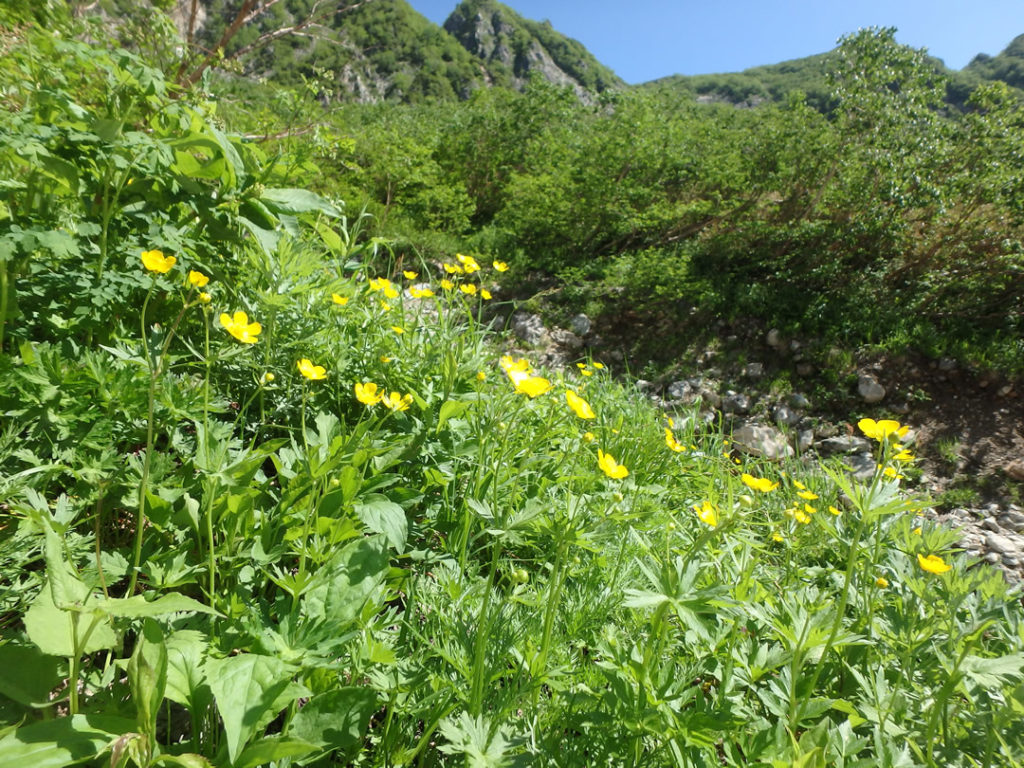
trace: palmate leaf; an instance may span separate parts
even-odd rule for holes
[[[1007,684],[1024,679],[1024,654],[1020,652],[993,658],[984,658],[973,655],[966,656],[961,666],[961,670],[966,677],[981,687],[987,689],[998,689]]]

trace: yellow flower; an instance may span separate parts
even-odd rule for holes
[[[875,581],[876,585],[880,588],[884,589],[890,586],[888,580],[883,577],[879,576]]]
[[[499,272],[505,272],[510,268],[506,262],[496,260],[491,263],[494,269]]]
[[[584,433],[582,437],[584,441],[589,443],[594,441],[597,437],[593,433],[588,431]]]
[[[210,278],[202,273],[191,269],[188,274],[188,283],[193,286],[199,288],[205,287],[209,283]]]
[[[326,369],[322,366],[314,365],[309,359],[303,358],[298,361],[297,366],[299,371],[306,379],[313,380],[321,380],[326,378]]]
[[[898,473],[896,469],[892,467],[887,467],[883,470],[883,474],[891,479],[899,480],[904,479],[904,476]]]
[[[173,267],[177,259],[173,256],[164,256],[163,252],[157,249],[154,249],[141,252],[141,259],[145,268],[150,271],[163,274],[167,272]]]
[[[811,519],[809,515],[802,510],[796,507],[795,507],[784,510],[786,515],[795,519],[799,523],[804,524],[808,524]]]
[[[793,483],[796,488],[800,490],[806,490],[806,486],[801,482],[797,480],[794,480]]]
[[[776,532],[777,533],[773,533],[772,537],[773,541],[778,542],[782,542],[784,541],[784,537],[780,534]]]
[[[391,329],[394,333],[400,335],[405,333],[404,328],[403,328],[399,326],[391,326]]]
[[[403,271],[403,275],[406,279],[410,280],[414,280],[418,277],[418,273],[413,271],[405,270],[407,271]]]
[[[742,482],[751,489],[766,493],[771,491],[778,487],[778,482],[773,482],[766,478],[757,478],[747,473],[742,473],[741,478]]]
[[[238,340],[244,343],[252,344],[258,342],[257,338],[262,330],[262,326],[257,322],[249,323],[246,312],[238,311],[232,316],[226,313],[222,313],[219,318],[222,325],[228,332]]]
[[[459,286],[460,290],[464,293],[468,295],[474,295],[477,291],[477,286],[471,282],[467,284],[463,284]]]
[[[922,535],[922,528],[919,526],[914,529],[913,529],[912,533],[916,535]]]
[[[381,299],[380,304],[381,308],[386,311],[390,311],[392,307],[391,306],[390,304],[382,300]]]
[[[366,405],[371,406],[381,402],[384,396],[384,392],[379,392],[376,384],[372,382],[361,383],[357,382],[354,386],[355,395],[358,400]]]
[[[718,513],[716,508],[712,505],[710,501],[705,500],[702,504],[694,504],[693,508],[702,522],[713,528],[717,526],[718,522]]]
[[[914,461],[915,457],[909,450],[903,449],[894,455],[894,459],[901,462],[906,463]]]
[[[333,303],[342,306],[346,305],[349,301],[349,297],[342,296],[337,293],[332,293],[332,299]]]
[[[629,473],[626,467],[617,463],[612,456],[598,449],[598,458],[599,466],[604,473],[610,478],[615,479],[621,479],[627,477]]]
[[[905,436],[910,428],[906,426],[901,426],[899,422],[892,420],[884,420],[876,421],[870,418],[865,418],[858,421],[858,426],[867,437],[883,442],[891,435],[894,434],[901,438]]]
[[[394,287],[390,286],[390,285],[384,288],[384,294],[386,298],[393,300],[399,298],[399,293]]]
[[[482,268],[472,256],[463,255],[457,253],[456,258],[462,266],[467,274],[470,274],[479,270]]]
[[[841,510],[840,510],[834,506],[829,505],[831,506],[828,507],[828,511],[835,516],[837,516],[841,515]]]
[[[797,495],[801,498],[807,500],[814,500],[819,498],[818,495],[808,490],[799,491]]]
[[[664,427],[665,435],[665,441],[667,446],[674,452],[682,452],[686,450],[685,446],[681,445],[676,439],[670,427]]]
[[[262,378],[265,383],[271,383],[276,379],[275,375],[271,372],[265,372]]]
[[[935,574],[941,574],[950,570],[951,566],[945,563],[940,556],[932,554],[925,557],[919,553],[917,556],[920,567],[927,572]]]
[[[210,294],[206,292],[200,292],[198,298],[201,304],[208,304],[213,300]]]
[[[481,382],[485,381],[487,376],[485,372],[483,371],[478,371],[476,375],[477,380]]]
[[[397,392],[391,392],[388,396],[383,396],[381,402],[388,408],[393,411],[404,411],[408,410],[413,401],[413,397],[411,394],[401,395]]]
[[[443,263],[443,269],[449,274],[462,274],[464,270],[460,266],[447,263]]]
[[[492,296],[490,292],[486,289],[481,289],[480,294],[482,299],[487,300],[491,300]]]
[[[414,298],[420,299],[421,298],[429,298],[435,295],[431,289],[422,289],[414,286],[409,289],[410,295]]]
[[[499,360],[500,366],[511,379],[514,373],[520,373],[528,375],[531,371],[531,367],[528,361],[524,357],[516,360],[509,356],[504,354]]]
[[[593,362],[593,367],[600,370],[604,368],[605,367],[602,363],[598,362]]]
[[[810,505],[805,503],[804,506],[804,511],[809,514],[813,514],[817,512],[816,508]]]
[[[390,287],[391,283],[389,279],[382,277],[370,279],[368,285],[373,292],[384,290]]]
[[[446,279],[441,279],[440,284],[441,288],[446,291],[450,291],[454,289],[454,285],[451,281]]]
[[[549,391],[554,386],[546,378],[534,376],[529,376],[514,381],[515,392],[528,395],[532,399]]]
[[[568,405],[580,419],[595,419],[596,415],[589,404],[572,390],[566,390],[566,400]]]
[[[381,363],[385,363],[383,364],[390,363],[393,359],[393,358],[385,355],[379,358]]]

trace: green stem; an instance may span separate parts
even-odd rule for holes
[[[536,674],[538,681],[542,680],[545,674],[555,615],[559,603],[563,580],[565,559],[568,548],[564,539],[559,543],[552,569],[552,574],[549,586],[544,621],[541,645],[536,664]],[[538,704],[540,688],[539,684],[534,687],[533,694],[533,706],[535,710]]]
[[[475,645],[470,706],[470,714],[476,716],[481,715],[484,683],[485,650],[489,636],[490,620],[489,609],[501,552],[501,547],[498,542],[494,542],[490,567],[487,580],[483,602],[481,608]]]
[[[141,337],[145,358],[150,371],[150,378],[148,392],[146,447],[138,495],[138,511],[134,541],[132,566],[127,595],[132,595],[136,587],[141,556],[143,533],[146,522],[145,504],[151,465],[151,458],[153,446],[156,384],[159,373],[159,363],[152,359],[146,332],[146,315],[149,302],[156,285],[155,275],[143,304],[140,316]]]
[[[7,313],[8,313],[8,294],[9,286],[8,263],[8,259],[0,259],[0,355],[3,351],[3,346]]]

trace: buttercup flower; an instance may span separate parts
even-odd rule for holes
[[[795,507],[784,510],[786,515],[793,518],[799,523],[804,524],[808,524],[812,518],[803,510],[796,507]]]
[[[394,333],[399,335],[404,334],[405,330],[400,326],[391,326],[391,329]]]
[[[876,421],[870,418],[865,418],[858,421],[858,426],[867,437],[883,442],[891,435],[895,434],[900,438],[904,437],[909,431],[909,427],[900,425],[900,423],[893,420],[884,420]]]
[[[389,409],[393,411],[404,411],[408,410],[413,401],[413,397],[411,394],[401,395],[397,392],[392,392],[388,395],[382,397],[381,402]]]
[[[463,284],[459,286],[460,290],[464,293],[468,295],[474,295],[477,291],[477,286],[471,282],[467,284]]]
[[[369,280],[368,285],[373,292],[384,290],[392,285],[391,284],[390,280],[384,277],[380,277]]]
[[[445,271],[449,274],[462,274],[464,270],[460,266],[447,263],[443,263],[442,266]]]
[[[677,441],[670,427],[664,427],[665,435],[665,441],[667,446],[674,452],[683,452],[687,449]]]
[[[904,476],[898,473],[896,469],[892,467],[887,467],[883,470],[883,474],[887,477],[891,479],[898,480],[904,479]]]
[[[828,507],[828,511],[835,516],[837,516],[841,515],[841,510],[840,510],[834,506],[829,505],[831,506]]]
[[[376,384],[372,382],[367,382],[361,383],[357,382],[354,386],[355,395],[358,401],[366,405],[371,406],[381,402],[384,396],[384,392],[379,392]]]
[[[590,370],[586,363],[577,363],[577,366],[583,376],[592,376],[594,373],[594,371]]]
[[[584,441],[589,443],[594,441],[597,437],[593,433],[588,431],[584,433],[582,437]]]
[[[321,380],[326,378],[326,369],[322,366],[314,365],[309,359],[303,358],[298,361],[297,366],[299,371],[306,379],[313,380]]]
[[[199,288],[205,287],[209,283],[210,278],[202,273],[191,269],[188,274],[188,283],[193,286]]]
[[[154,249],[141,252],[141,259],[144,266],[149,271],[162,274],[167,272],[173,267],[177,259],[173,256],[164,256],[163,252],[157,249]]]
[[[889,586],[889,582],[883,577],[879,576],[875,581],[876,585],[880,588],[884,589]]]
[[[814,500],[819,498],[818,495],[808,490],[800,490],[797,495],[801,498],[807,500]]]
[[[693,508],[702,522],[713,528],[717,526],[718,522],[718,511],[710,501],[705,500],[702,504],[694,504]]]
[[[528,395],[532,399],[549,391],[554,386],[546,378],[534,376],[528,376],[514,382],[515,392]]]
[[[451,281],[446,279],[442,279],[439,283],[442,289],[446,291],[450,291],[454,289],[454,285]]]
[[[482,300],[491,300],[492,296],[490,292],[486,289],[481,289],[480,293]]]
[[[414,286],[409,289],[410,295],[414,298],[420,299],[421,298],[428,298],[434,296],[433,290],[427,289],[422,289]]]
[[[226,313],[222,313],[219,318],[222,325],[228,332],[238,340],[244,343],[250,344],[258,342],[258,337],[262,330],[261,324],[257,322],[250,323],[246,313],[241,311],[236,311],[233,316]]]
[[[580,419],[595,419],[596,415],[589,404],[572,390],[566,390],[566,401],[569,406]]]
[[[758,478],[744,472],[741,476],[742,482],[751,489],[761,492],[766,493],[771,491],[778,487],[778,482],[773,482],[766,478]]]
[[[621,479],[627,477],[629,473],[626,467],[617,463],[612,456],[598,449],[598,458],[599,466],[604,473],[610,478],[615,479]]]
[[[341,295],[337,293],[332,293],[332,299],[333,303],[342,306],[346,305],[349,302],[349,298]]]
[[[418,277],[418,273],[413,271],[405,270],[407,271],[403,271],[403,275],[406,279],[410,280],[414,280]]]
[[[477,380],[482,382],[486,380],[487,374],[483,371],[478,371],[476,375]]]
[[[494,269],[499,272],[505,272],[510,268],[506,262],[496,260],[491,263]]]
[[[200,292],[198,298],[201,304],[208,304],[213,300],[210,294],[206,292]]]
[[[911,452],[905,449],[903,449],[894,455],[894,459],[901,462],[906,463],[914,461],[915,457]]]
[[[482,268],[473,257],[457,253],[456,258],[460,263],[467,274],[469,274],[478,271]]]
[[[925,571],[934,574],[941,574],[951,570],[951,566],[945,563],[941,557],[937,555],[931,554],[926,557],[919,553],[917,556],[920,567]]]

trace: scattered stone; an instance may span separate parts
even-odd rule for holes
[[[783,342],[781,332],[777,329],[773,328],[767,333],[766,340],[767,345],[777,350],[783,346]]]
[[[786,406],[777,406],[773,411],[773,420],[779,424],[792,427],[796,425],[800,420],[802,416]]]
[[[858,378],[858,393],[865,402],[870,404],[879,402],[885,397],[886,391],[873,374],[863,373]]]
[[[799,431],[797,439],[797,448],[799,452],[803,453],[807,451],[812,447],[814,439],[814,431],[810,429]]]
[[[876,471],[876,465],[874,457],[870,454],[856,454],[844,457],[843,462],[845,466],[855,480],[863,482],[869,481],[873,478]]]
[[[1011,568],[1017,568],[1019,565],[1019,558],[1014,555],[1004,554],[1002,557],[1002,562],[1004,566]]]
[[[1024,514],[1016,512],[1009,512],[999,517],[999,521],[1002,527],[1008,530],[1018,533],[1024,532]]]
[[[957,364],[955,360],[947,357],[948,358],[941,358],[938,363],[938,370],[945,372],[950,372],[956,370]]]
[[[814,365],[808,362],[799,362],[796,367],[796,372],[798,376],[806,378],[812,375],[815,371]]]
[[[752,424],[744,424],[733,432],[733,439],[736,444],[750,454],[763,457],[773,461],[788,457],[793,455],[793,449],[787,443],[784,435],[777,429],[767,426]]]
[[[749,412],[751,405],[751,398],[742,393],[738,393],[730,390],[726,392],[725,396],[721,399],[721,409],[727,413],[742,414]]]
[[[521,340],[532,345],[537,345],[543,342],[547,333],[540,315],[522,312],[517,312],[512,316],[511,323],[512,332]]]
[[[578,336],[584,337],[589,334],[592,327],[592,320],[585,314],[581,313],[572,317],[570,321],[570,330]]]
[[[981,522],[980,527],[985,530],[990,531],[997,533],[997,534],[1001,532],[1001,528],[995,519],[991,517],[988,517]]]
[[[1020,482],[1024,482],[1024,459],[1016,459],[1007,464],[1004,469],[1007,476],[1011,479]]]
[[[693,388],[689,381],[681,380],[670,383],[666,391],[669,400],[687,400],[693,393]]]
[[[818,451],[823,455],[828,456],[839,454],[866,453],[870,453],[872,446],[870,442],[866,439],[854,436],[836,436],[827,438],[818,442],[817,447]]]
[[[1013,384],[1007,384],[1000,388],[997,392],[997,396],[1002,397],[1006,397],[1013,392]]]
[[[998,553],[990,552],[985,554],[983,558],[985,561],[993,565],[998,565],[1001,561],[1001,557]]]
[[[573,352],[579,351],[584,345],[583,340],[578,336],[570,331],[559,328],[555,328],[550,333],[550,338],[554,344]]]
[[[810,402],[807,397],[799,393],[791,393],[787,400],[788,404],[793,408],[800,409],[808,409],[810,406]]]
[[[1019,549],[1016,543],[1008,537],[995,533],[988,533],[985,537],[985,546],[991,552],[999,553],[1001,555],[1014,555],[1018,553]]]
[[[764,365],[759,362],[746,364],[742,370],[742,375],[747,378],[755,379],[760,378],[764,375]]]

